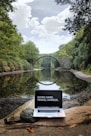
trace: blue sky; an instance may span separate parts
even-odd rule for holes
[[[17,27],[17,29],[22,35],[24,39],[24,42],[31,41],[33,41],[35,44],[37,48],[39,48],[40,53],[51,53],[56,52],[61,44],[63,44],[68,43],[71,39],[72,41],[73,36],[66,31],[64,33],[63,29],[65,22],[64,20],[68,17],[72,17],[72,13],[69,12],[70,5],[57,5],[55,1],[53,0],[18,0],[12,4],[15,8],[15,10],[13,13],[9,13],[9,15],[13,22]]]

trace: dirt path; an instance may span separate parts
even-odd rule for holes
[[[87,75],[81,72],[82,71],[73,70],[72,68],[71,72],[78,78],[86,81],[90,83],[91,83],[91,75]]]
[[[0,136],[17,136],[15,135],[20,136],[91,136],[91,124],[81,124],[77,125],[76,127],[76,125],[64,127],[48,127],[44,126],[46,127],[40,126],[42,127],[31,128],[30,126],[18,129],[9,129],[7,126],[7,128],[2,130],[1,132],[0,130]]]

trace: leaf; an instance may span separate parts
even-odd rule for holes
[[[27,128],[27,131],[31,133],[34,133],[34,129],[32,128]]]
[[[69,126],[71,128],[75,128],[77,125],[78,124],[73,124]]]
[[[57,127],[61,130],[64,130],[64,128],[62,127]]]

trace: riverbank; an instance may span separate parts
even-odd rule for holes
[[[16,71],[4,72],[0,73],[0,76],[4,76],[17,74],[26,73],[34,71],[42,70],[40,69],[31,69],[29,70],[22,70]]]
[[[0,73],[0,76],[5,76],[9,75],[18,74],[29,72],[33,71],[31,70],[21,70],[17,71],[5,72]]]
[[[78,78],[83,80],[89,83],[91,83],[91,75],[89,75],[85,74],[80,71],[78,71],[73,69],[69,70]]]

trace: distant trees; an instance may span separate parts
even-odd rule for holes
[[[47,56],[49,55],[45,55],[40,57],[41,60],[39,60],[40,62],[41,67],[43,67],[45,69],[55,69],[61,66],[60,65],[60,64],[58,60],[56,59],[58,58],[56,58],[51,55]],[[43,55],[43,54],[42,53],[42,55]]]
[[[24,49],[23,53],[22,58],[26,59],[30,64],[31,60],[33,62],[35,59],[36,61],[37,56],[38,58],[39,52],[35,45],[32,41],[31,41],[27,42],[27,43],[22,45],[23,51]]]
[[[60,45],[59,50],[60,51],[56,52],[56,56],[59,58],[60,62],[62,68],[72,68],[80,70],[86,70],[91,71],[91,38],[90,40],[91,34],[91,26],[90,24],[88,25],[83,29],[83,28],[78,31],[74,39],[68,43],[64,45]]]
[[[72,52],[74,48],[74,45],[75,41],[73,40],[67,44],[61,45],[59,47],[59,51],[55,53],[55,56],[59,59],[60,63],[62,69],[70,69],[72,65],[72,61],[73,55],[72,57]]]
[[[27,42],[27,43],[22,45],[22,54],[20,56],[21,58],[27,60],[27,61],[31,66],[32,69],[33,67],[35,62],[39,55],[39,51],[38,48],[36,48],[35,44],[31,41]],[[36,64],[37,64],[37,63],[36,62]]]

